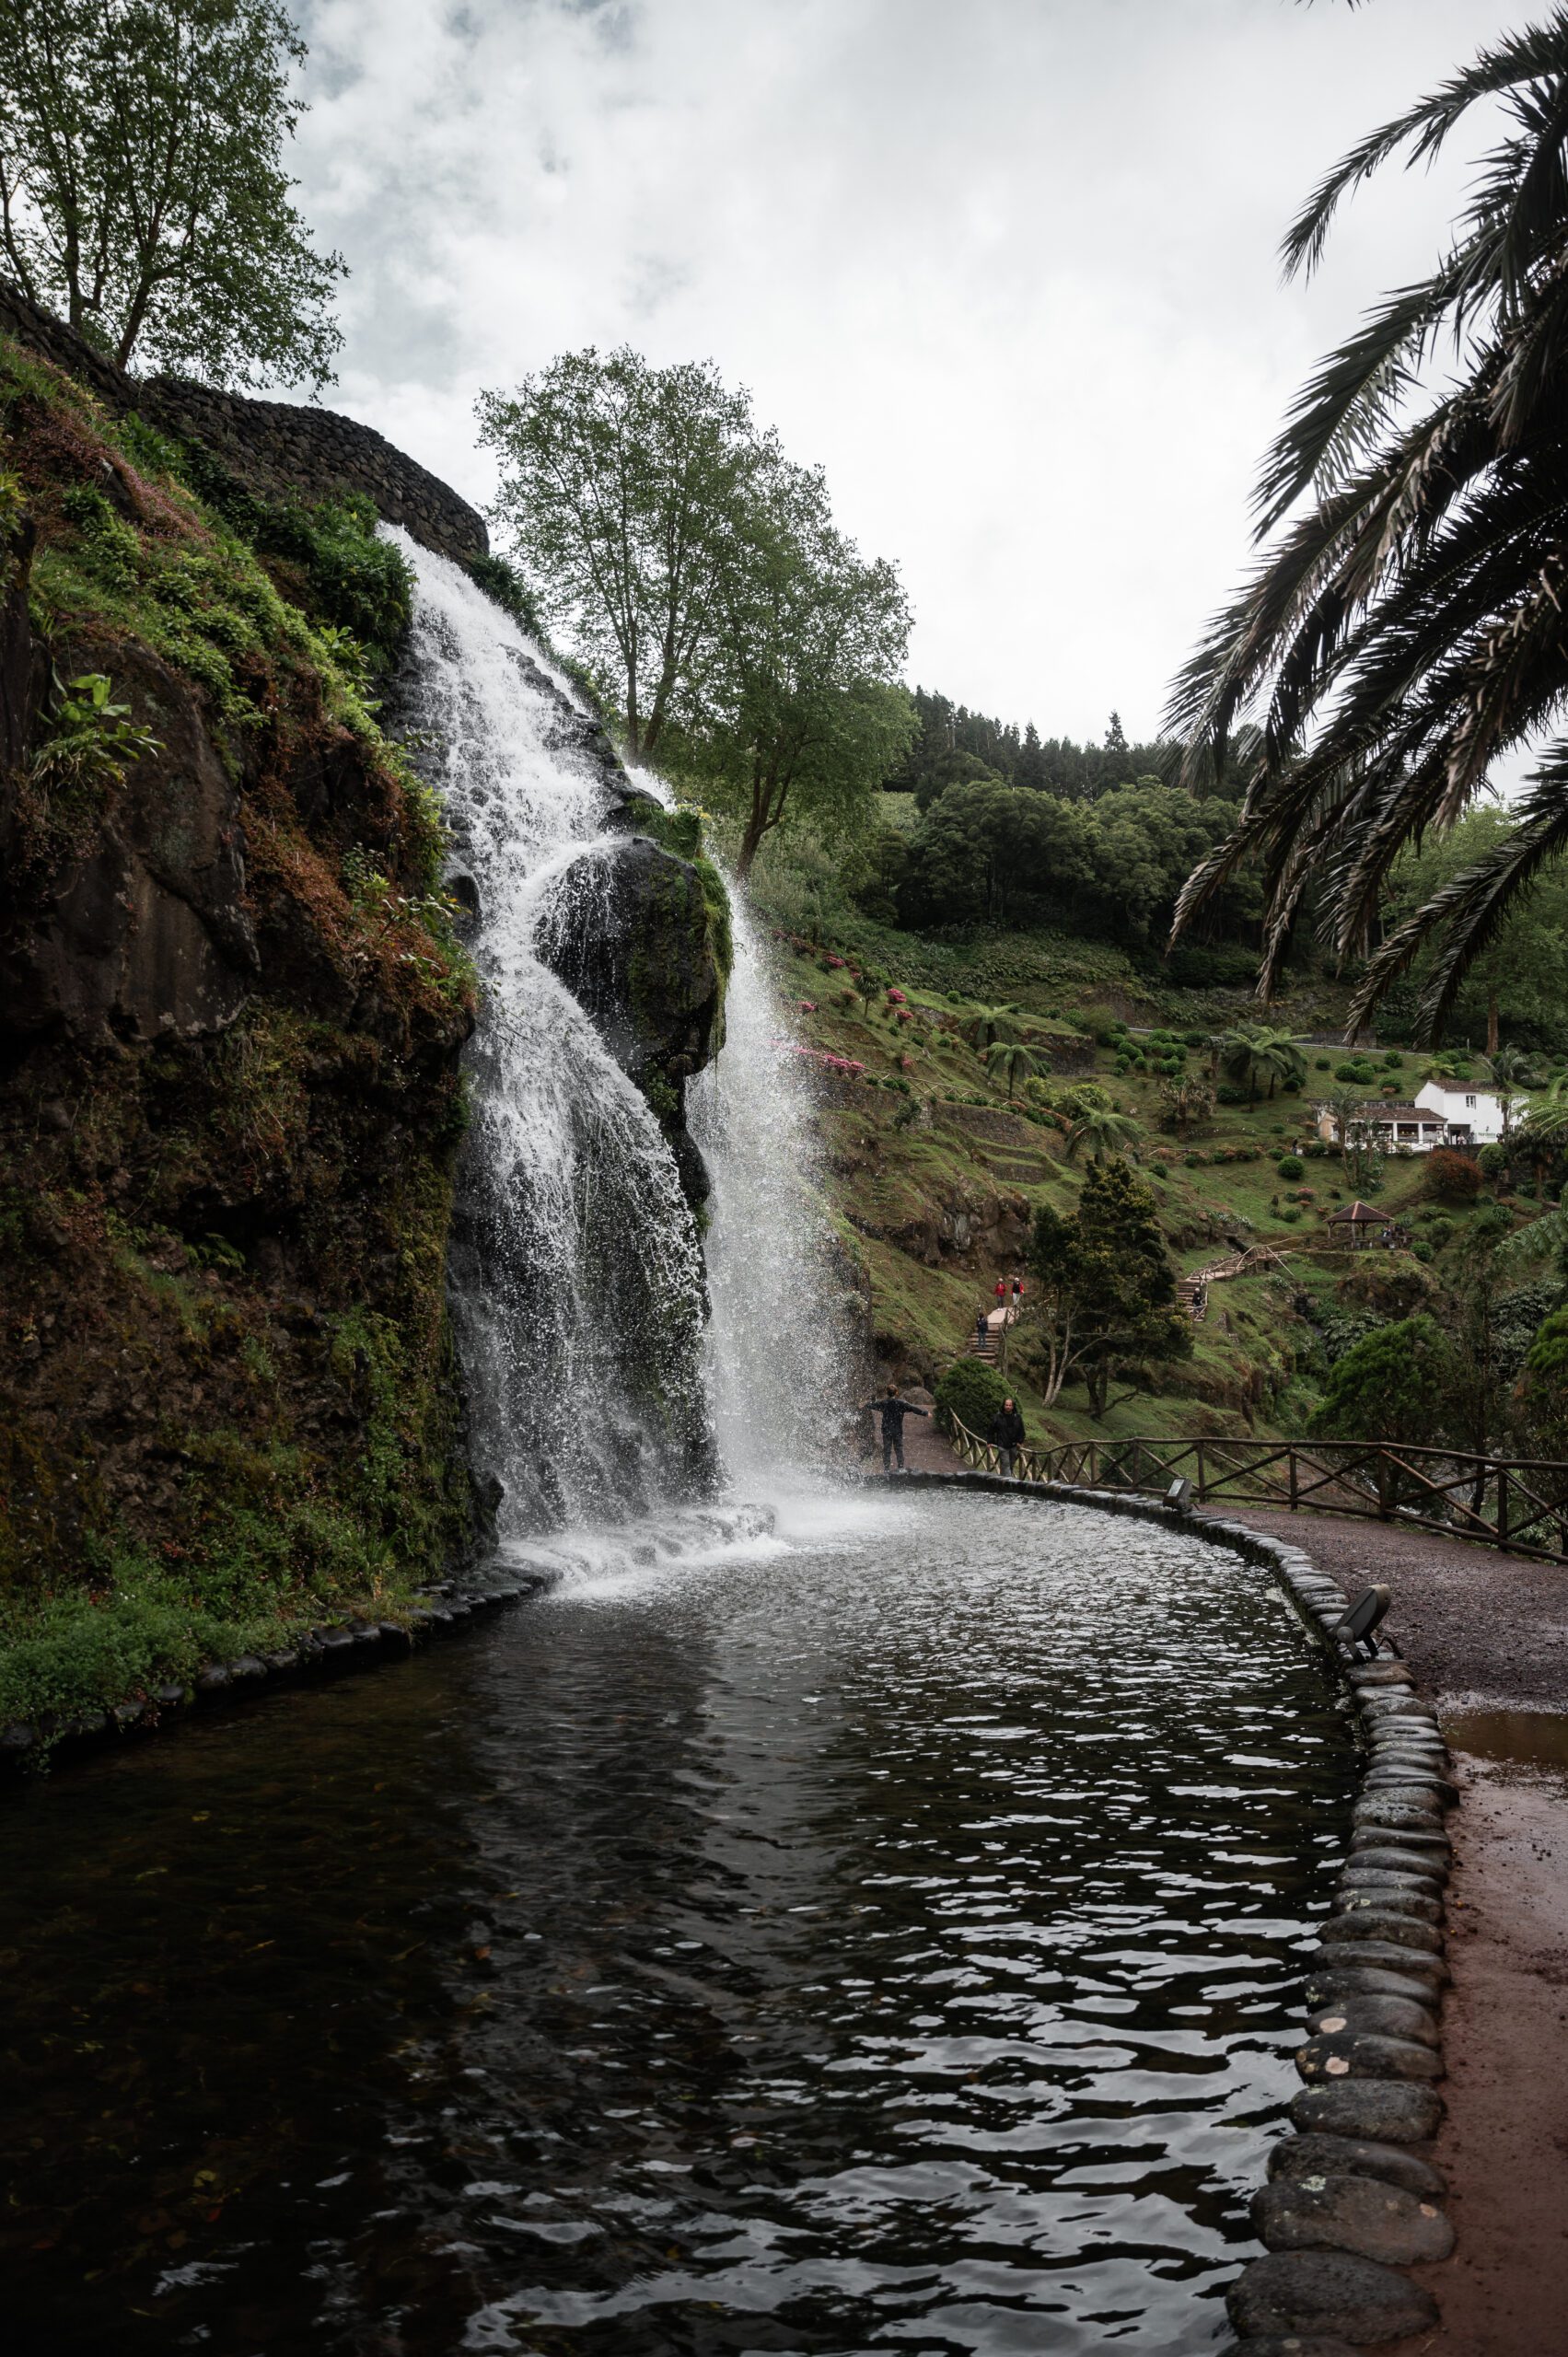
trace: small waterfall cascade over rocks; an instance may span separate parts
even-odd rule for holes
[[[691,1086],[690,1119],[714,1184],[705,1248],[712,1299],[707,1361],[722,1460],[731,1481],[749,1492],[819,1470],[838,1434],[851,1356],[847,1271],[835,1265],[832,1232],[814,1194],[819,1155],[803,1061],[784,1028],[758,928],[738,888],[732,887],[734,949],[723,1052]]]
[[[482,980],[482,1009],[469,1064],[472,1106],[451,1256],[455,1318],[470,1400],[476,1469],[499,1487],[499,1532],[507,1540],[566,1523],[612,1519],[712,1488],[713,1442],[703,1367],[703,1275],[694,1220],[669,1139],[595,1021],[546,960],[567,908],[578,939],[609,916],[615,837],[603,833],[632,795],[602,733],[523,630],[456,564],[393,531],[417,578],[412,644],[399,699],[423,773],[440,793],[453,842],[453,886],[472,906],[470,946]]]

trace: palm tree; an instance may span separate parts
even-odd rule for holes
[[[1194,781],[1235,749],[1247,779],[1240,823],[1190,877],[1178,907],[1174,938],[1244,857],[1260,855],[1268,900],[1259,992],[1267,1000],[1310,887],[1325,938],[1342,958],[1372,952],[1350,1008],[1353,1028],[1428,942],[1434,947],[1422,1001],[1423,1030],[1434,1037],[1469,969],[1542,864],[1568,842],[1568,741],[1560,726],[1568,682],[1568,450],[1562,429],[1568,382],[1568,179],[1562,157],[1568,107],[1568,7],[1557,5],[1540,25],[1506,35],[1407,112],[1365,137],[1324,180],[1286,237],[1288,273],[1315,269],[1342,200],[1403,149],[1410,164],[1429,162],[1475,107],[1501,108],[1504,129],[1431,277],[1390,295],[1306,385],[1264,466],[1258,492],[1258,537],[1270,544],[1249,586],[1217,619],[1179,679],[1169,710]],[[1502,756],[1528,744],[1538,754],[1516,828],[1375,946],[1379,901],[1391,863],[1425,829],[1455,819]],[[1260,733],[1243,749],[1239,732],[1250,716]]]
[[[1539,1188],[1554,1156],[1568,1149],[1568,1072],[1555,1074],[1539,1098],[1530,1104],[1512,1143],[1516,1155],[1529,1161]]]
[[[984,1054],[995,1044],[1016,1041],[1020,1035],[1015,1008],[1005,1006],[979,1010],[964,1027],[963,1035],[976,1051]]]
[[[1498,1092],[1503,1123],[1503,1144],[1509,1144],[1515,1111],[1527,1101],[1517,1092],[1537,1079],[1537,1068],[1533,1060],[1520,1050],[1502,1047],[1489,1059],[1492,1079]]]
[[[1000,1073],[1005,1076],[1007,1102],[1011,1104],[1017,1080],[1038,1075],[1043,1070],[1042,1060],[1032,1048],[1015,1039],[1007,1042],[998,1041],[988,1050],[985,1059],[989,1074],[994,1079]]]
[[[1161,1093],[1167,1117],[1174,1126],[1179,1137],[1185,1140],[1191,1122],[1206,1117],[1214,1109],[1213,1092],[1207,1082],[1199,1077],[1185,1075],[1167,1083]]]
[[[1307,1069],[1305,1055],[1288,1032],[1275,1028],[1238,1027],[1225,1035],[1220,1047],[1220,1063],[1229,1078],[1248,1083],[1250,1097],[1255,1101],[1260,1074],[1268,1075],[1268,1098],[1272,1099],[1278,1081],[1303,1079]]]
[[[1136,1120],[1108,1108],[1089,1107],[1071,1124],[1065,1139],[1064,1158],[1073,1161],[1081,1146],[1087,1146],[1089,1158],[1096,1162],[1121,1152],[1134,1159],[1141,1132]]]

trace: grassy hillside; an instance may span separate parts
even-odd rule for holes
[[[1016,1361],[1012,1367],[1032,1434],[1058,1436],[1298,1433],[1316,1404],[1327,1369],[1320,1321],[1336,1311],[1403,1316],[1425,1305],[1463,1254],[1466,1225],[1476,1211],[1432,1202],[1424,1159],[1390,1159],[1375,1199],[1378,1210],[1410,1225],[1416,1251],[1350,1253],[1330,1237],[1329,1215],[1356,1190],[1339,1157],[1314,1138],[1312,1104],[1333,1090],[1342,1050],[1312,1047],[1303,1091],[1217,1106],[1184,1137],[1166,1126],[1160,1044],[1132,1031],[1144,1070],[1113,1043],[1116,999],[1056,969],[1058,987],[1045,1012],[1043,984],[1010,993],[1049,1075],[1024,1089],[1012,1106],[962,1032],[991,998],[945,978],[961,970],[947,949],[888,933],[876,943],[881,984],[868,987],[873,963],[780,931],[778,979],[792,1006],[794,1035],[817,1076],[830,1209],[861,1271],[877,1353],[884,1365],[932,1383],[960,1352],[997,1275],[1024,1270],[1029,1223],[1038,1203],[1071,1211],[1082,1178],[1064,1138],[1073,1086],[1092,1080],[1141,1125],[1140,1168],[1153,1189],[1175,1269],[1194,1273],[1235,1248],[1265,1243],[1283,1254],[1283,1265],[1213,1284],[1191,1359],[1162,1370],[1129,1401],[1118,1383],[1105,1422],[1092,1420],[1083,1387],[1070,1384],[1047,1417]],[[1206,1075],[1209,1057],[1192,993],[1168,993],[1164,1008],[1186,1005],[1188,1044],[1167,1043],[1164,1059]],[[1379,1068],[1406,1095],[1421,1084],[1425,1060],[1410,1053]],[[1280,1016],[1306,1032],[1310,1010],[1287,1004]],[[1041,967],[1056,951],[1048,937],[1032,939]],[[1294,1153],[1305,1174],[1282,1176],[1277,1164]],[[1064,956],[1095,958],[1095,946],[1074,942]],[[1514,1201],[1520,1222],[1539,1207]],[[991,944],[990,959],[1005,959],[1007,945]]]

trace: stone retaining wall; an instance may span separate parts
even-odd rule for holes
[[[166,434],[200,443],[237,479],[262,497],[320,500],[349,491],[369,496],[385,520],[404,526],[420,543],[456,559],[488,552],[487,529],[480,514],[447,486],[367,425],[319,406],[267,401],[221,391],[184,378],[163,377],[142,379],[126,375],[65,324],[37,307],[9,283],[0,279],[0,330],[87,384],[117,415],[137,411]]]
[[[1446,1982],[1443,1893],[1452,1859],[1445,1816],[1458,1799],[1446,1747],[1433,1713],[1415,1694],[1410,1670],[1397,1657],[1349,1660],[1330,1633],[1348,1605],[1343,1590],[1302,1550],[1233,1522],[1116,1493],[964,1471],[902,1477],[1080,1504],[1194,1532],[1271,1571],[1351,1690],[1365,1753],[1349,1852],[1307,1981],[1309,2037],[1294,2056],[1304,2086],[1290,2108],[1295,2132],[1270,2153],[1269,2181],[1254,2199],[1255,2227],[1269,2255],[1247,2265],[1226,2295],[1237,2339],[1225,2357],[1352,2357],[1353,2347],[1431,2331],[1438,2322],[1435,2302],[1398,2270],[1446,2258],[1455,2242],[1441,2203],[1447,2188],[1430,2154],[1443,2112],[1440,2010]]]

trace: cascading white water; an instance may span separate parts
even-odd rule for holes
[[[732,1482],[754,1490],[820,1469],[840,1434],[848,1362],[846,1271],[835,1266],[832,1232],[818,1198],[820,1155],[802,1061],[785,1037],[761,942],[740,889],[730,884],[736,956],[726,1000],[725,1045],[717,1061],[688,1090],[688,1120],[714,1180],[706,1254],[712,1301],[707,1358],[721,1456]]]
[[[703,1341],[703,1259],[669,1143],[596,1026],[544,959],[564,919],[578,930],[609,876],[618,780],[562,724],[584,707],[541,650],[459,566],[389,530],[416,575],[413,629],[401,697],[422,770],[440,794],[459,870],[473,883],[482,1008],[469,1062],[473,1105],[452,1255],[453,1295],[480,1471],[500,1481],[502,1537],[513,1540],[687,1503],[713,1487],[714,1434],[732,1490],[756,1498],[820,1469],[843,1410],[845,1284],[815,1190],[818,1153],[806,1080],[786,1039],[744,894],[731,885],[735,955],[720,1057],[689,1086],[688,1122],[713,1179],[705,1251],[711,1315]],[[664,1532],[676,1552],[708,1544],[710,1515]],[[634,772],[636,788],[668,799],[657,780]],[[747,1540],[757,1519],[743,1513],[730,1533]]]
[[[418,583],[403,700],[425,774],[440,792],[457,857],[478,893],[473,952],[482,982],[482,1013],[470,1062],[473,1106],[453,1249],[453,1293],[481,1473],[500,1481],[504,1537],[646,1508],[701,1488],[711,1467],[711,1434],[702,1367],[703,1273],[695,1230],[669,1146],[642,1094],[622,1073],[594,1024],[536,953],[555,886],[587,855],[615,799],[604,770],[562,735],[563,682],[517,625],[456,565],[393,531]]]

